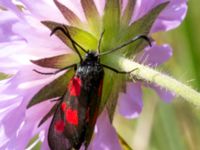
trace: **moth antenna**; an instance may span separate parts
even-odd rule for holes
[[[129,45],[130,44],[140,39],[143,39],[148,42],[149,46],[152,46],[150,38],[145,35],[139,35],[129,41],[115,48],[100,54],[98,55],[100,56],[109,54],[122,48]]]
[[[105,32],[105,31],[104,29],[102,33],[101,31],[101,33],[98,44],[98,48],[97,51],[99,55],[100,53],[101,48],[100,50],[101,47],[102,39]]]
[[[66,34],[66,38],[67,36],[70,41],[71,41],[72,45],[79,57],[81,62],[83,61],[83,59],[81,55],[76,46],[77,46],[83,51],[86,53],[87,53],[87,51],[75,41],[74,41],[69,32],[68,28],[64,25],[62,27],[58,26],[53,29],[50,35],[51,36],[56,33],[59,29],[65,36]]]

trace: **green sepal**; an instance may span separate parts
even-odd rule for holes
[[[65,25],[69,31],[70,34],[74,41],[75,41],[86,50],[96,50],[98,41],[93,35],[88,32],[76,27],[70,26]],[[61,32],[59,31],[54,34],[56,35],[69,47],[74,50],[74,46],[73,48],[71,41]],[[59,27],[63,27],[63,24],[58,23],[51,21],[42,21],[43,24],[48,27],[51,31],[55,28],[59,26]],[[84,54],[82,50],[80,50],[78,51],[82,54]],[[79,49],[78,46],[77,48]]]
[[[100,107],[100,113],[104,108],[106,105],[106,109],[107,108],[111,122],[113,120],[113,116],[115,111],[115,106],[116,108],[118,97],[120,92],[124,92],[126,87],[125,85],[126,83],[126,74],[118,74],[108,69],[104,69],[105,73],[104,77],[103,88],[102,97]],[[115,54],[112,54],[112,57],[108,56],[103,56],[100,63],[105,64],[120,71],[124,71],[120,67],[119,62],[115,57],[114,58]]]
[[[98,31],[101,29],[101,19],[95,4],[93,0],[81,0],[82,7],[84,11],[85,15],[86,16],[89,27],[89,29],[90,29],[92,33],[99,33],[102,31]]]
[[[73,64],[77,64],[80,60],[78,56],[76,55],[78,54],[72,53],[68,53],[70,54],[65,54],[52,57],[40,59],[38,60],[31,60],[31,62],[37,65],[42,67],[49,68],[61,69],[67,66],[69,66]]]
[[[159,5],[155,7],[151,10],[144,16],[135,22],[130,25],[123,33],[125,33],[122,36],[125,41],[126,41],[138,35],[145,34],[143,35],[148,35],[153,25],[153,24],[156,20],[160,13],[169,3],[170,2],[164,2],[166,3],[159,4]],[[141,39],[126,47],[126,56],[131,56],[136,53],[137,53],[146,47],[148,44],[147,42]]]
[[[68,71],[50,83],[45,86],[35,95],[33,97],[30,101],[28,105],[27,104],[27,108],[33,107],[32,106],[47,100],[54,98],[59,97],[63,95],[67,89],[67,84],[73,76],[74,74],[74,70],[72,69]]]
[[[103,19],[103,29],[105,32],[103,38],[102,44],[102,48],[103,50],[107,50],[113,47],[109,47],[115,45],[117,39],[116,38],[117,34],[118,36],[120,25],[120,4],[119,0],[107,0],[105,6],[104,14]],[[112,23],[111,21],[112,19]]]
[[[128,27],[133,13],[136,1],[137,0],[128,0],[128,3],[125,9],[122,17],[121,18],[121,24],[126,27]]]
[[[64,5],[59,2],[60,1],[54,0],[54,2],[62,14],[69,23],[74,26],[81,26],[82,25],[81,21],[77,15],[72,11]]]
[[[126,80],[126,75],[118,74],[107,69],[105,69],[105,73],[103,87],[103,92],[101,101],[100,110],[99,112],[104,111],[102,110],[106,107],[108,111],[109,117],[112,123],[114,115],[116,106],[117,104],[118,97],[120,92],[121,92],[125,91],[126,85],[125,78]]]

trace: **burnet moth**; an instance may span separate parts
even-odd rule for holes
[[[80,63],[67,66],[61,69],[54,72],[45,73],[35,70],[34,71],[40,74],[47,75],[52,75],[71,68],[75,68],[75,74],[69,82],[67,86],[67,89],[63,96],[60,97],[55,105],[52,113],[54,114],[49,128],[48,135],[48,143],[51,150],[69,150],[74,149],[79,150],[82,144],[84,144],[86,150],[92,137],[93,132],[99,111],[99,107],[100,105],[102,92],[104,73],[104,68],[110,69],[115,72],[124,74],[132,72],[133,70],[129,72],[120,71],[104,64],[100,63],[100,57],[103,55],[107,55],[126,46],[139,39],[143,39],[147,41],[151,45],[150,39],[146,35],[141,35],[137,36],[129,41],[117,47],[107,51],[100,53],[100,47],[104,32],[102,32],[98,43],[98,47],[97,51],[86,50],[75,41],[74,41],[65,25],[56,27],[52,30],[51,35],[52,35],[59,30],[70,40],[73,47],[80,59]],[[82,50],[85,54],[85,58],[82,58],[78,48]],[[39,124],[39,126],[47,119],[48,115],[46,115]]]

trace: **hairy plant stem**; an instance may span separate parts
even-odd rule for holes
[[[149,83],[153,83],[169,91],[170,91],[177,95],[175,96],[180,96],[186,100],[187,101],[195,105],[200,106],[200,93],[199,93],[187,85],[186,85],[167,75],[154,69],[149,67],[142,64],[137,63],[123,57],[116,55],[112,56],[113,59],[110,59],[111,62],[114,66],[116,65],[125,71],[129,71],[135,68],[137,68],[137,70],[132,72],[131,74],[131,78],[134,80],[135,78],[140,79]],[[118,64],[116,64],[116,60],[118,60]],[[115,61],[115,65],[114,64]]]

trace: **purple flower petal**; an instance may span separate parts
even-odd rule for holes
[[[155,91],[159,96],[161,99],[168,103],[172,101],[174,99],[175,95],[175,94],[169,91],[168,91],[165,89],[153,84],[149,85],[149,87],[150,87],[155,90]]]
[[[48,143],[48,131],[50,123],[50,121],[53,119],[51,118],[47,121],[46,125],[47,123],[48,125],[47,124],[45,128],[47,128],[45,130],[45,134],[44,139],[40,142],[42,142],[41,150],[50,150]]]
[[[171,0],[169,5],[163,10],[157,19],[152,28],[151,32],[166,31],[175,28],[182,22],[185,17],[187,10],[187,0]],[[137,0],[135,9],[134,14],[132,18],[132,22],[136,21],[137,20],[143,16],[149,11],[156,6],[162,3],[168,1],[166,0],[156,0],[152,1],[146,0]]]
[[[32,25],[26,24],[22,22],[19,22],[13,26],[13,29],[15,32],[16,33],[22,37],[27,41],[29,48],[25,48],[29,50],[28,51],[26,50],[30,55],[30,52],[33,56],[33,53],[39,52],[40,56],[43,53],[47,55],[49,54],[47,53],[51,53],[51,50],[59,50],[63,51],[61,53],[67,52],[66,51],[67,47],[55,36],[50,36],[51,31],[48,29],[43,25],[35,20],[32,20]],[[56,54],[58,54],[58,52],[54,52],[54,56]],[[36,49],[41,49],[39,50],[34,50]],[[41,38],[38,38],[39,37]]]
[[[169,59],[172,55],[172,49],[169,45],[165,44],[161,46],[160,46],[153,44],[153,46],[149,48],[150,47],[145,48],[143,53],[139,56],[137,58],[138,61],[150,66],[153,66],[154,67],[159,65],[163,63]]]
[[[167,31],[177,27],[178,26],[179,26],[184,19],[186,15],[187,11],[187,0],[171,0],[170,4],[167,6],[165,10],[163,10],[157,19],[153,26],[151,30],[152,33],[160,31]]]
[[[105,4],[107,0],[94,0],[95,3],[99,13],[102,17],[103,14],[103,10],[104,11]]]
[[[118,101],[119,113],[125,117],[128,118],[134,118],[138,117],[142,110],[143,104],[142,99],[142,95],[141,84],[139,83],[127,83],[126,92],[127,93],[120,93]]]
[[[50,150],[49,146],[48,145],[48,140],[44,140],[46,141],[42,143],[41,150]],[[44,139],[47,139],[47,135],[46,138]]]
[[[0,135],[0,138],[8,137],[10,140],[9,144],[4,142],[4,146],[5,144],[11,149],[16,149],[14,148],[21,149],[25,149],[30,139],[34,137],[38,132],[42,131],[41,129],[43,128],[47,130],[48,130],[49,122],[50,121],[45,122],[44,125],[43,124],[40,128],[40,130],[37,126],[39,122],[43,116],[40,114],[44,114],[48,112],[49,110],[46,108],[51,108],[53,104],[54,103],[49,102],[45,102],[43,103],[26,110],[26,106],[25,108],[24,105],[21,105],[12,111],[8,112],[10,113],[6,115],[1,122],[1,126],[0,128],[4,128],[4,131],[6,135]],[[44,106],[45,104],[45,108],[44,110]],[[11,123],[12,121],[12,125]]]
[[[22,39],[17,35],[15,34],[12,28],[14,24],[18,21],[17,17],[12,13],[8,11],[3,11],[1,12],[0,23],[0,42],[14,41]]]
[[[123,0],[121,6],[122,14],[123,14],[126,7],[128,3],[128,0]]]
[[[117,135],[115,130],[111,124],[109,119],[108,114],[106,110],[104,110],[100,116],[99,116],[96,124],[97,128],[95,136],[92,142],[89,146],[89,150],[122,150],[119,143]]]
[[[20,1],[24,6],[31,14],[31,16],[33,16],[39,20],[41,21],[42,20],[52,20],[63,23],[64,21],[65,23],[65,20],[63,16],[59,13],[59,11],[53,2],[53,1],[42,0],[38,1],[30,0],[22,0]]]
[[[12,1],[13,0],[2,0],[1,2],[0,0],[0,5],[12,11],[19,17],[22,19],[24,17],[21,13],[21,12]]]

